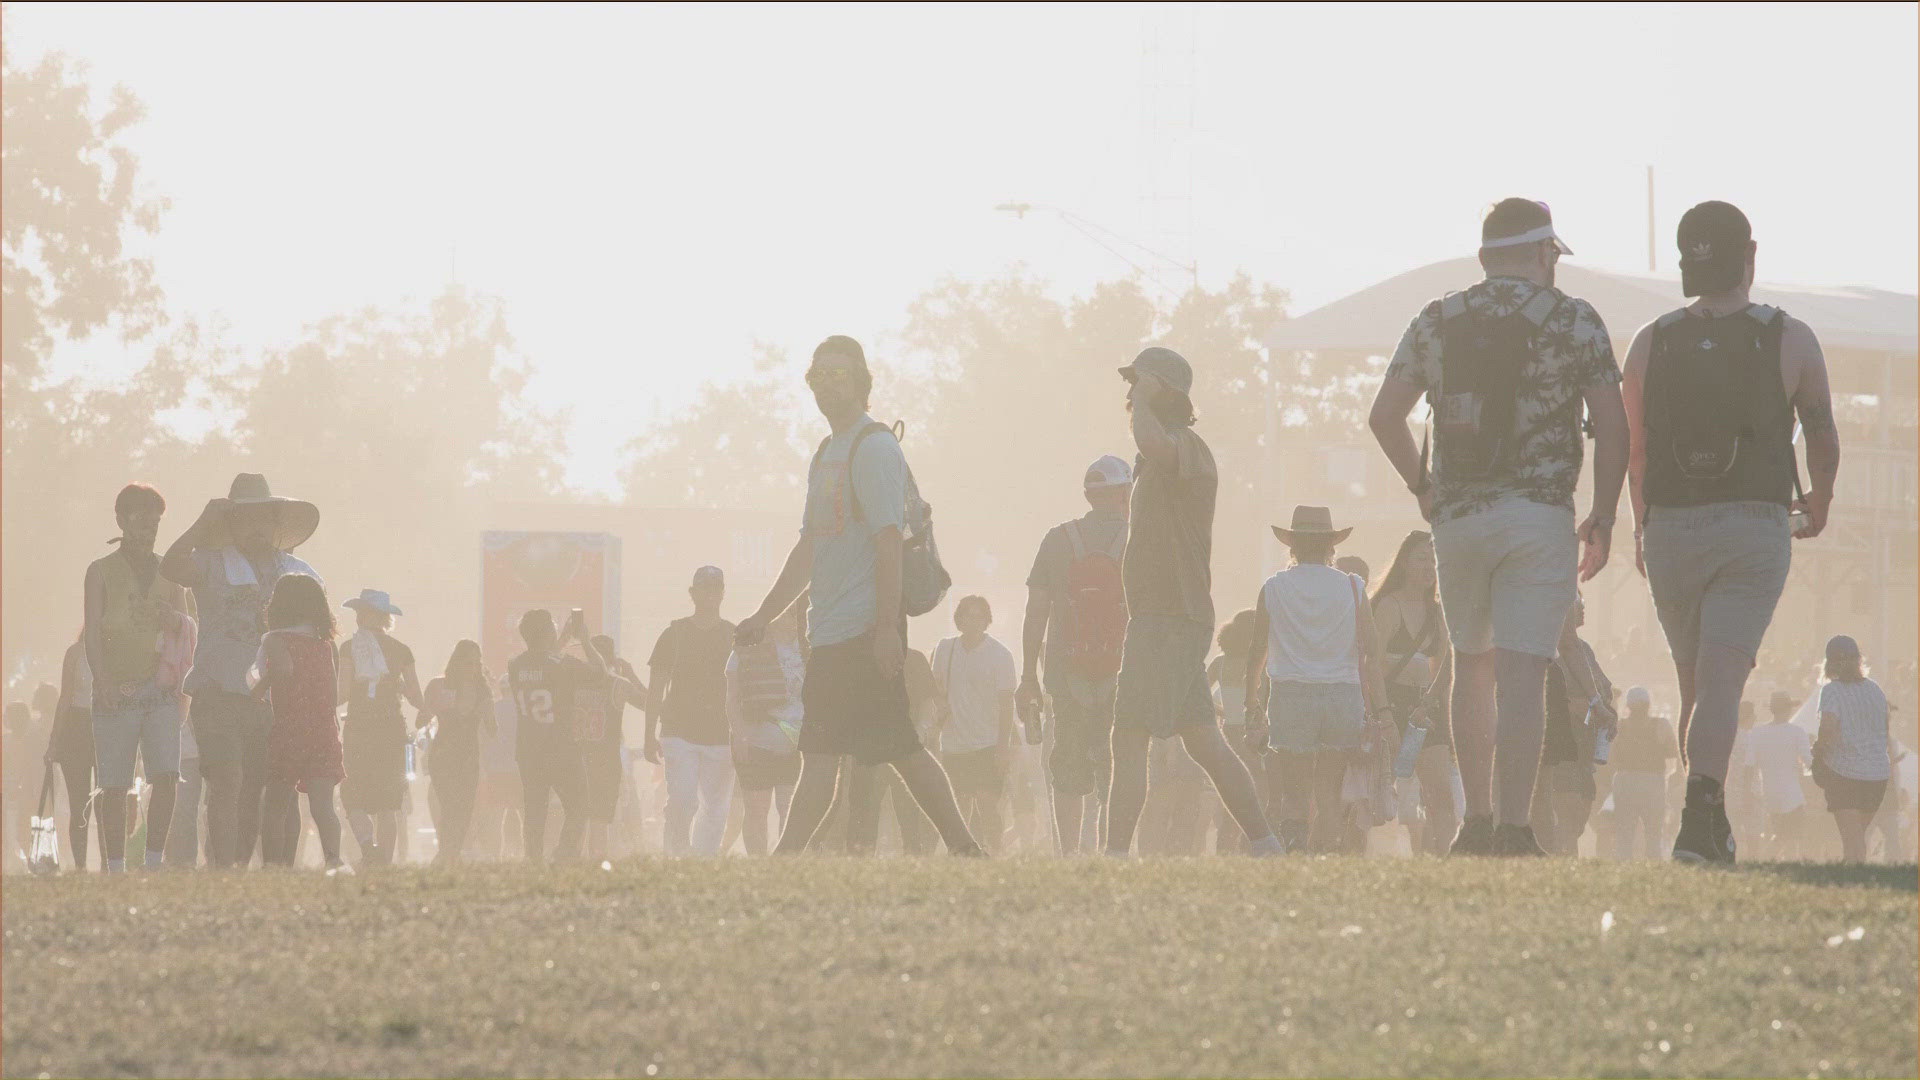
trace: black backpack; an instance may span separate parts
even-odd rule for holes
[[[938,607],[953,581],[941,562],[933,532],[931,507],[921,496],[910,465],[907,471],[907,481],[902,561],[901,603],[903,614],[910,617],[922,615]],[[868,424],[855,434],[847,456],[845,483],[851,501],[853,518],[857,523],[865,520],[852,476],[852,465],[862,442],[870,435],[880,432],[892,433],[898,442],[904,438],[905,421],[896,421],[892,427],[876,421]],[[814,463],[818,463],[832,437],[827,436],[816,451]]]
[[[1441,300],[1440,326],[1441,348],[1440,379],[1428,396],[1433,418],[1434,473],[1449,480],[1486,480],[1509,474],[1518,466],[1519,447],[1527,433],[1515,431],[1518,392],[1527,367],[1537,360],[1539,333],[1565,297],[1557,289],[1541,288],[1515,312],[1502,316],[1472,310],[1464,293],[1451,293]]]

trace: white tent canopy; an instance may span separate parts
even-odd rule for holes
[[[1276,326],[1264,342],[1269,348],[1295,350],[1340,349],[1389,355],[1408,323],[1431,300],[1479,281],[1484,274],[1476,258],[1465,257],[1428,265],[1396,276]],[[1861,287],[1760,286],[1752,291],[1754,301],[1775,305],[1810,324],[1827,349],[1844,349],[1908,355],[1920,354],[1920,297]],[[1592,269],[1561,262],[1556,282],[1565,292],[1591,302],[1606,323],[1620,355],[1640,326],[1685,303],[1677,275],[1637,275]]]

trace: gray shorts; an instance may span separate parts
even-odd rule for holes
[[[183,720],[181,695],[149,686],[107,708],[101,705],[97,694],[92,718],[98,787],[110,790],[130,788],[134,779],[136,754],[143,760],[148,779],[180,773],[180,732]]]
[[[1111,779],[1111,742],[1116,684],[1114,679],[1092,680],[1070,671],[1046,677],[1046,690],[1051,700],[1054,720],[1054,740],[1048,763],[1054,789],[1064,796],[1105,795]]]
[[[1196,725],[1213,724],[1217,720],[1205,672],[1205,660],[1212,644],[1212,627],[1179,616],[1135,615],[1129,619],[1115,691],[1114,724],[1120,728],[1144,729],[1156,737],[1170,737]]]
[[[1438,524],[1432,529],[1442,606],[1452,645],[1457,653],[1475,656],[1496,648],[1553,659],[1564,621],[1576,597],[1578,548],[1572,511],[1515,497],[1502,500],[1486,510]]]
[[[1785,585],[1792,557],[1787,508],[1764,502],[1725,502],[1685,508],[1652,507],[1644,531],[1644,559],[1656,610],[1677,665],[1693,666],[1702,644],[1717,644],[1755,658]]]
[[[1359,683],[1329,683],[1323,684],[1284,681],[1271,684],[1268,707],[1270,745],[1277,751],[1296,754],[1358,750],[1361,744],[1366,721],[1364,701]]]

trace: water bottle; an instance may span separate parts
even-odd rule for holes
[[[1611,734],[1607,729],[1603,728],[1595,732],[1593,761],[1597,765],[1607,764],[1610,752]],[[1593,726],[1598,702],[1597,698],[1590,702],[1586,717],[1586,723],[1589,727]]]
[[[1429,731],[1426,726],[1409,723],[1402,737],[1395,763],[1395,775],[1399,778],[1407,778],[1414,775],[1416,760],[1423,748]]]
[[[408,782],[413,782],[416,778],[416,743],[410,738],[405,745],[405,777]]]

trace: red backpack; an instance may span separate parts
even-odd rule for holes
[[[1078,674],[1094,680],[1110,678],[1118,672],[1127,625],[1127,611],[1122,580],[1121,557],[1127,538],[1122,529],[1106,549],[1089,550],[1076,520],[1064,526],[1072,557],[1066,576],[1066,605],[1068,618],[1061,637],[1069,667]]]

